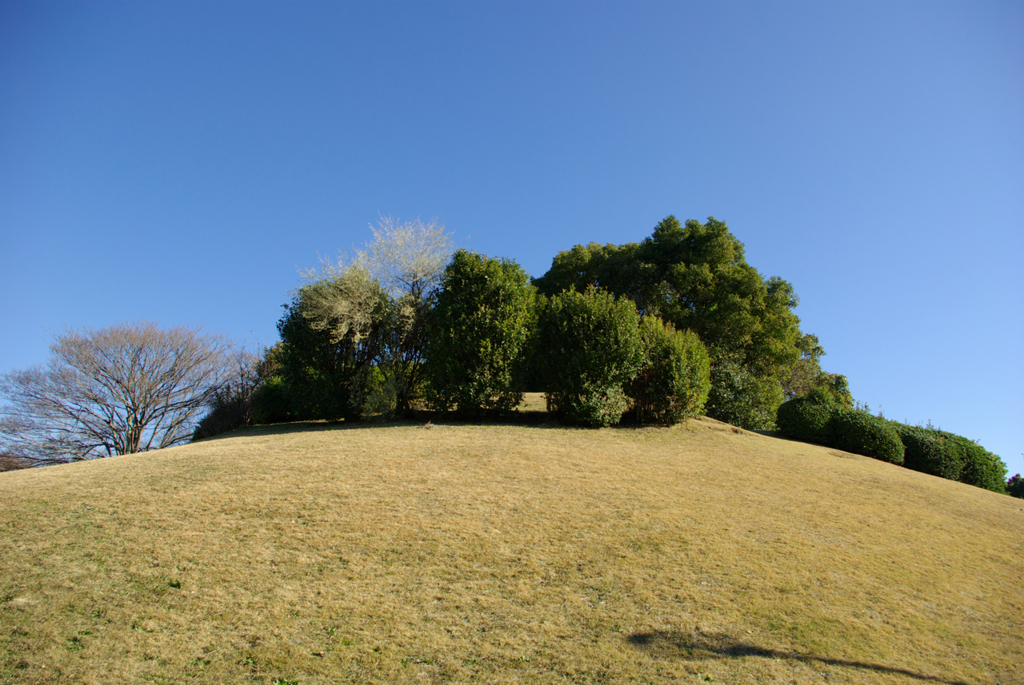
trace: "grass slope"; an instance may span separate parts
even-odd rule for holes
[[[1022,501],[825,448],[750,433],[704,419],[677,428],[586,430],[521,426],[284,427],[246,430],[222,439],[141,455],[0,475],[0,683],[601,683],[1024,683],[1024,514]]]

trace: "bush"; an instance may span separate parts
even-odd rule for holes
[[[964,455],[958,450],[949,448],[945,435],[939,431],[892,422],[894,428],[900,437],[905,449],[904,466],[913,470],[953,480],[959,479],[964,465]]]
[[[608,293],[591,288],[584,293],[569,291],[554,296],[542,309],[539,319],[539,353],[541,357],[541,377],[548,399],[549,410],[567,422],[590,426],[608,426],[618,423],[628,406],[628,400],[623,387],[639,373],[643,360],[643,344],[640,332],[640,320],[634,303],[626,299],[617,300]]]
[[[0,472],[4,472],[29,468],[29,462],[13,454],[5,453],[0,453]]]
[[[832,437],[829,445],[849,452],[863,455],[896,464],[902,464],[904,460],[904,448],[899,435],[886,419],[874,416],[862,411],[840,408],[834,413],[829,424]]]
[[[905,449],[905,466],[914,470],[961,482],[997,492],[1006,492],[1006,466],[998,456],[989,452],[975,442],[961,436],[943,431],[890,422],[900,437]]]
[[[950,434],[945,434],[951,447],[963,456],[963,468],[958,479],[961,482],[978,487],[1001,493],[1006,493],[1006,466],[998,456],[988,451],[976,443],[964,437]]]
[[[705,405],[710,387],[710,364],[707,352],[697,335],[689,331],[676,331],[671,324],[663,323],[658,317],[648,316],[641,321],[644,363],[638,375],[629,384],[627,393],[631,401],[630,415],[638,423],[676,423],[686,418],[700,415]]]
[[[279,376],[273,376],[265,382],[254,400],[253,407],[253,424],[265,424],[284,423],[294,420],[294,416],[291,410],[291,405],[283,379]]]
[[[209,413],[200,420],[193,432],[192,441],[207,438],[245,426],[263,422],[262,417],[270,411],[273,402],[283,406],[287,404],[281,393],[281,382],[278,376],[278,364],[282,345],[278,344],[258,354],[242,351],[235,355],[232,377],[215,395]],[[287,417],[278,419],[284,421]]]
[[[210,412],[199,421],[194,430],[191,440],[195,441],[215,436],[248,425],[249,421],[247,414],[247,408],[244,399],[236,395],[225,395],[217,397]]]
[[[826,445],[830,444],[832,437],[830,423],[834,414],[838,412],[838,405],[828,396],[812,392],[811,395],[787,401],[778,407],[776,421],[779,431],[787,437],[796,440]]]
[[[1006,484],[1006,490],[1009,495],[1019,498],[1024,498],[1024,477],[1023,479],[1019,473],[1009,479]]]
[[[510,412],[522,402],[525,377],[526,350],[535,322],[535,292],[526,273],[514,261],[493,259],[459,249],[444,272],[434,308],[429,318],[425,369],[428,380],[428,401],[436,408],[442,410],[454,409],[461,414],[476,415],[493,411],[500,413]]]
[[[712,363],[710,375],[711,386],[706,406],[707,415],[718,420],[750,430],[774,430],[777,410],[784,400],[783,389],[778,379],[771,377],[759,377],[735,355],[724,355]]]

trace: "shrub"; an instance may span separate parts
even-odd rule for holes
[[[1024,498],[1024,477],[1023,479],[1019,473],[1009,479],[1006,484],[1006,490],[1009,495],[1019,498]]]
[[[975,442],[961,436],[943,431],[890,422],[900,437],[905,449],[905,466],[915,470],[998,492],[1006,492],[1006,466],[998,456],[989,452]]]
[[[262,415],[266,414],[275,398],[273,391],[277,391],[276,400],[278,404],[286,403],[280,394],[281,379],[277,376],[281,345],[277,344],[259,354],[241,351],[234,356],[234,367],[231,378],[214,396],[210,412],[199,421],[194,430],[192,440],[204,439],[245,426],[262,422]]]
[[[889,422],[882,418],[873,416],[866,412],[842,408],[835,412],[829,423],[831,434],[830,446],[850,452],[863,455],[896,464],[902,464],[904,460],[904,448],[899,435]]]
[[[774,430],[777,410],[785,398],[779,379],[769,376],[758,376],[735,355],[723,355],[711,364],[711,386],[706,406],[707,415],[718,420],[750,430]]]
[[[515,261],[493,259],[459,249],[444,272],[434,308],[429,318],[426,369],[428,380],[428,399],[435,408],[473,415],[494,411],[502,413],[511,411],[522,402],[525,379],[525,352],[535,321],[535,293],[527,275]]]
[[[4,472],[29,468],[29,462],[13,454],[7,453],[0,453],[0,472]]]
[[[238,395],[225,395],[217,397],[211,410],[199,421],[194,430],[191,440],[195,441],[215,436],[248,425],[248,421],[245,401]]]
[[[643,345],[640,332],[640,320],[634,303],[626,299],[617,300],[608,293],[591,288],[584,293],[569,291],[554,296],[542,309],[539,319],[539,353],[541,357],[541,377],[548,399],[549,410],[567,422],[590,426],[608,426],[619,422],[629,403],[623,387],[639,373],[643,360]]]
[[[658,317],[648,316],[640,322],[644,361],[639,373],[629,384],[627,393],[631,401],[630,415],[638,423],[676,423],[686,418],[700,415],[704,407],[710,387],[710,364],[707,352],[697,335],[689,331],[676,331],[671,324],[663,323]]]
[[[838,410],[838,405],[827,395],[812,392],[809,396],[789,400],[778,407],[776,421],[779,431],[788,438],[826,445],[830,443],[832,438],[830,423],[833,416]]]
[[[961,482],[978,487],[1001,493],[1006,493],[1006,466],[998,456],[988,451],[973,441],[958,435],[946,434],[949,446],[961,454],[963,459],[963,468],[958,479]]]
[[[291,405],[283,379],[279,376],[273,376],[266,381],[255,398],[253,405],[253,424],[268,424],[289,422],[295,419],[291,409]]]
[[[958,480],[963,469],[963,454],[958,450],[949,448],[945,434],[925,428],[910,426],[897,422],[891,423],[899,435],[905,451],[904,466],[910,469],[952,480]]]

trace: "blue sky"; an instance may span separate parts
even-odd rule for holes
[[[578,243],[641,241],[663,217],[723,219],[747,248],[747,259],[764,275],[789,279],[799,296],[802,328],[822,339],[826,370],[847,374],[855,397],[891,418],[933,424],[979,441],[1018,472],[1024,467],[1024,4],[979,2],[399,3],[60,3],[5,1],[0,14],[0,372],[45,361],[50,332],[146,317],[163,325],[197,323],[251,345],[273,343],[282,305],[299,281],[298,270],[367,240],[378,216],[438,218],[471,250],[515,259],[534,277],[544,274],[556,253]]]

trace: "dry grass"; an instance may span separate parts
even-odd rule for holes
[[[315,426],[254,429],[198,444],[130,457],[0,474],[0,683],[469,683],[698,683],[1024,683],[1024,505],[1021,501],[848,454],[740,431],[706,419],[671,429],[578,430],[525,426],[398,425],[354,428]]]

